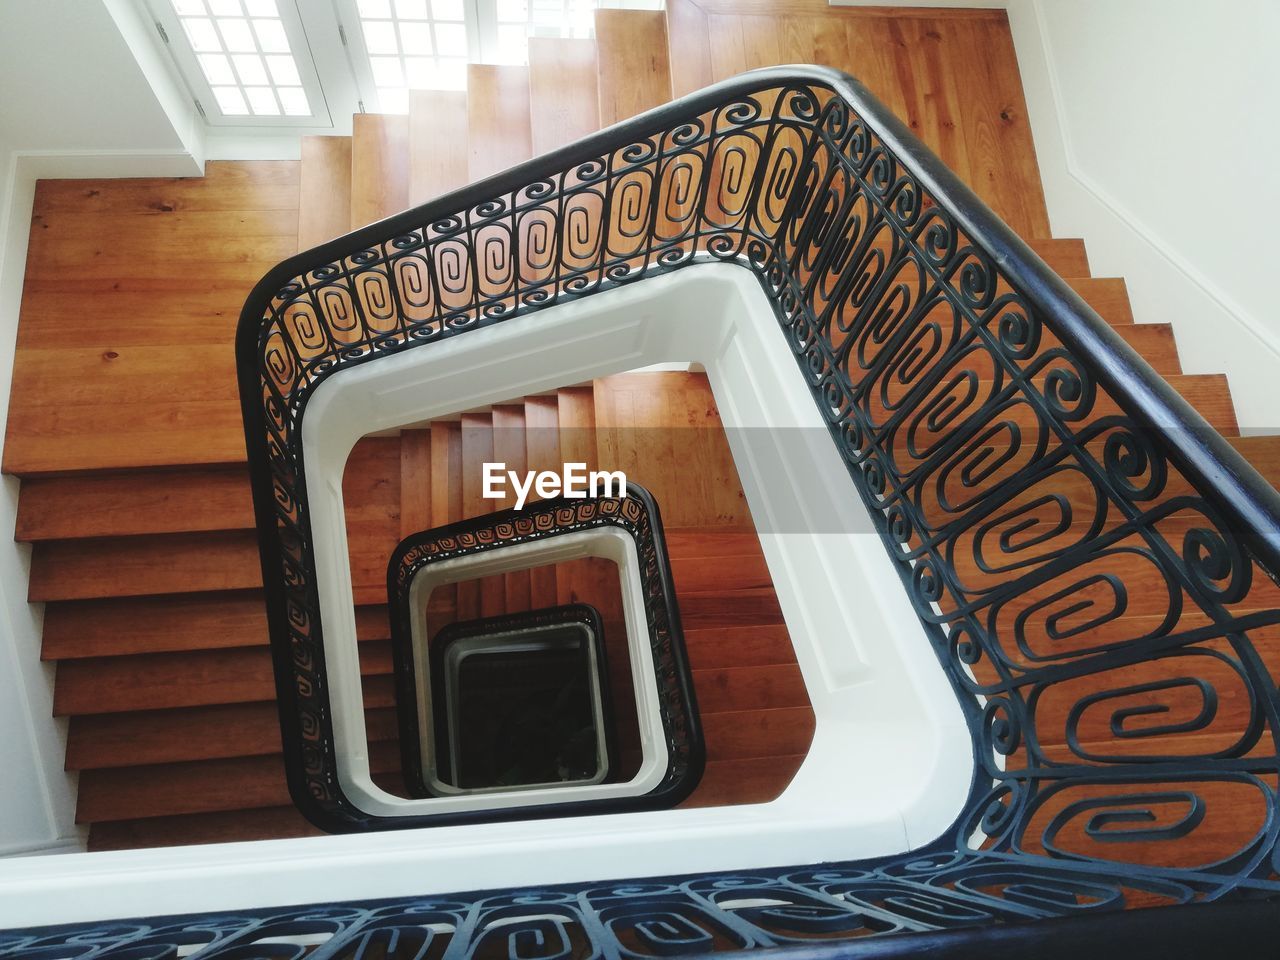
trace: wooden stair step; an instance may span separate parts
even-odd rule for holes
[[[590,386],[574,386],[560,389],[557,393],[557,414],[559,426],[559,442],[560,454],[564,462],[581,462],[586,464],[588,470],[598,469],[598,457],[595,436],[596,420],[594,388]]]
[[[669,101],[671,97],[671,77],[664,12],[614,9],[597,9],[595,13],[595,31],[598,50],[600,114],[602,127],[614,124]]]
[[[176,653],[140,654],[127,657],[89,658],[59,663],[53,710],[55,716],[85,715],[272,700],[276,693],[270,653],[265,646]],[[389,676],[392,670],[390,642],[380,640],[358,644],[362,676]],[[389,692],[381,684],[369,692],[368,706],[389,706],[383,698]]]
[[[684,630],[686,648],[691,668],[696,670],[796,663],[796,653],[784,623],[757,625],[697,628]]]
[[[777,798],[794,778],[807,754],[799,754],[730,760],[709,761],[705,766],[703,777],[692,795],[678,806],[684,808],[705,807],[732,804],[765,803]]]
[[[161,471],[153,470],[29,479],[23,484],[19,501],[15,539],[23,542],[94,537],[115,537],[143,534],[253,529],[254,521],[247,471],[239,468]]]
[[[120,598],[50,603],[45,612],[42,652],[44,661],[266,645],[268,641],[264,602],[259,591],[236,592],[137,598]],[[389,638],[389,625],[385,605],[356,607],[357,638],[361,641]]]
[[[409,207],[410,176],[409,169],[409,119],[407,115],[358,114],[353,119],[349,229],[353,230],[403,211]]]
[[[1182,371],[1176,340],[1172,325],[1165,323],[1137,323],[1113,327],[1114,331],[1150,364],[1157,374],[1166,377],[1181,375]]]
[[[467,519],[491,513],[499,508],[499,501],[486,499],[483,494],[483,463],[494,461],[494,439],[492,413],[464,413],[461,418],[462,468],[462,501],[463,518]],[[460,621],[499,615],[504,612],[506,585],[503,575],[497,575],[468,580],[457,584],[457,614]]]
[[[532,154],[536,156],[573,142],[594,132],[600,128],[597,50],[595,40],[581,39],[530,37],[529,42],[529,89],[531,116]]]
[[[703,557],[692,559],[671,557],[671,568],[677,595],[685,593],[725,592],[742,589],[772,588],[772,580],[763,557],[759,555],[730,555],[719,557]]]
[[[310,824],[292,805],[256,809],[197,814],[188,814],[94,823],[89,831],[88,850],[102,851],[303,837],[324,836],[324,832]]]
[[[402,430],[399,439],[399,467],[400,471],[399,498],[400,538],[432,528],[432,463],[431,430],[422,428]]]
[[[65,766],[70,771],[273,754],[282,752],[278,711],[275,701],[256,702],[75,716],[70,719]],[[398,736],[395,711],[392,707],[373,707],[366,710],[366,726],[370,741],[395,740]],[[370,700],[383,701],[389,694],[389,690],[372,689]],[[378,678],[377,688],[386,687],[385,678]]]
[[[258,588],[262,585],[256,538],[250,530],[146,537],[106,538],[38,543],[33,551],[29,595],[32,602],[169,594]]]
[[[685,629],[692,630],[730,626],[748,626],[783,623],[782,612],[772,587],[705,593],[686,593],[678,595],[678,600],[682,623]]]
[[[1256,470],[1274,486],[1280,489],[1280,435],[1250,435],[1246,436],[1229,438],[1229,441],[1239,454],[1245,457]]]
[[[771,709],[759,709],[703,714],[701,718],[707,750],[707,761],[728,760],[806,754],[815,728],[814,712],[808,706]]]
[[[1084,240],[1076,238],[1046,238],[1026,240],[1029,247],[1056,273],[1063,278],[1078,279],[1089,278],[1091,274]]]
[[[76,823],[139,819],[157,816],[277,807],[290,803],[281,755],[275,755],[83,771],[80,775]],[[380,742],[370,745],[370,766],[375,773],[385,773],[399,768],[398,746],[394,743]]]
[[[526,454],[528,469],[536,471],[561,470],[560,444],[559,403],[557,395],[527,397],[524,403]],[[544,564],[530,570],[530,602],[533,609],[541,609],[556,605],[558,595],[556,566]]]
[[[529,92],[529,71],[527,67],[471,63],[467,65],[468,101],[468,179],[473,182],[493,175],[529,159],[533,156]]]
[[[57,475],[85,471],[102,471],[152,467],[217,465],[238,466],[246,463],[243,425],[238,404],[230,398],[179,400],[164,404],[126,400],[60,406],[51,399],[36,408],[23,408],[18,401],[11,404],[9,433],[4,448],[3,472],[24,478]],[[248,280],[246,290],[257,280]],[[263,273],[271,264],[263,264]]]
[[[771,708],[810,707],[807,693],[798,665],[785,663],[753,666],[735,666],[707,669],[693,669],[693,676],[699,711],[703,716],[724,712],[750,710],[767,703]]]
[[[522,404],[495,404],[492,409],[493,461],[506,464],[506,469],[523,476],[528,469],[525,410]],[[504,612],[520,612],[532,609],[530,570],[518,570],[504,575]],[[515,507],[516,497],[510,492],[504,501],[491,501],[493,510]]]
[[[347,233],[351,228],[352,194],[352,166],[353,154],[352,137],[330,136],[303,136],[301,140],[301,148],[298,229],[298,250],[306,250]]]
[[[1134,323],[1134,319],[1125,281],[1121,278],[1065,278],[1072,289],[1109,324],[1116,326]]]
[[[409,205],[416,206],[463,187],[468,183],[468,113],[466,92],[433,90],[410,92],[409,109]]]

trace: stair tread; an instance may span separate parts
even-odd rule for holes
[[[247,471],[241,468],[212,468],[199,470],[143,471],[29,479],[22,484],[15,538],[24,541],[248,529],[255,526]]]
[[[299,204],[298,249],[305,250],[347,233],[351,227],[352,191],[352,138],[337,136],[303,136],[301,140],[300,197],[305,197],[307,202]]]
[[[138,766],[86,771],[80,773],[76,823],[88,823],[116,820],[131,820],[154,816],[277,807],[290,802],[281,755]],[[398,746],[394,743],[380,742],[370,745],[370,765],[374,772],[385,773],[399,768]]]
[[[531,158],[533,154],[529,96],[529,71],[526,67],[472,63],[467,66],[468,90],[468,180],[476,181],[495,174]]]
[[[467,96],[465,92],[434,90],[430,91],[411,91],[409,104],[410,205],[419,205],[464,186],[468,181],[468,119]]]
[[[1066,278],[1069,286],[1110,325],[1133,324],[1134,318],[1124,278]]]
[[[660,11],[597,9],[595,13],[595,30],[599,56],[599,76],[600,122],[606,127],[669,101],[671,97],[671,83],[664,14]]]
[[[66,761],[68,771],[262,755],[281,753],[278,710],[274,700],[73,716],[69,722]],[[366,725],[371,740],[395,740],[398,736],[395,712],[392,707],[372,707],[366,709]],[[374,690],[370,701],[383,701],[389,696],[389,691]],[[374,687],[386,686],[379,681]]]
[[[362,114],[353,117],[349,228],[353,230],[403,211],[409,207],[410,174],[409,169],[409,118],[405,115]]]
[[[710,761],[706,763],[701,781],[690,797],[679,805],[683,808],[691,808],[732,804],[765,803],[777,798],[794,778],[807,754],[798,753],[789,755]]]
[[[98,822],[91,826],[88,843],[89,851],[100,851],[228,842],[235,842],[316,836],[325,836],[324,832],[312,825],[293,806],[277,806],[256,809],[153,817],[145,819]]]
[[[592,40],[561,38],[531,37],[529,41],[529,93],[531,112],[532,155],[537,156],[575,141],[600,129],[597,73],[598,69],[596,43]]]
[[[54,696],[53,715],[60,716],[131,712],[144,710],[274,700],[275,684],[269,648],[255,647],[82,659],[60,662]],[[389,677],[392,670],[390,641],[372,640],[358,644],[362,675],[366,677]],[[378,683],[367,688],[368,706],[388,706],[389,685]]]
[[[268,644],[264,603],[260,590],[158,597],[116,598],[51,603],[46,607],[41,659],[50,660],[232,648]],[[358,639],[386,639],[389,635],[386,606],[357,606],[356,623]]]

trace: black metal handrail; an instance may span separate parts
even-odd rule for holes
[[[829,69],[786,67],[745,74],[284,262],[255,287],[243,313],[236,347],[284,731],[316,756],[333,752],[299,423],[318,384],[343,370],[650,276],[708,261],[738,264],[756,274],[857,489],[882,537],[972,729],[976,775],[966,812],[937,843],[905,859],[842,869],[846,900],[861,882],[911,892],[932,904],[924,928],[1140,904],[1276,893],[1280,707],[1269,660],[1280,613],[1280,496],[855,79]],[[301,751],[287,757],[291,789],[343,811],[350,801]]]

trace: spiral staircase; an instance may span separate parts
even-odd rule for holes
[[[747,68],[811,61],[855,72],[1066,282],[1060,291],[1033,269],[999,289],[1050,318],[1033,342],[1015,322],[991,351],[1053,358],[1027,380],[1046,403],[1011,416],[1024,432],[1050,422],[1077,453],[1096,440],[1105,482],[1062,476],[1053,496],[1160,502],[1167,512],[1069,522],[1046,535],[1066,569],[1024,588],[1028,606],[1051,604],[1074,571],[1080,607],[1049,614],[1048,633],[1069,646],[1080,633],[1070,618],[1108,601],[1105,587],[1122,582],[1125,599],[1089,629],[1131,703],[1106,724],[1081,719],[1091,672],[1068,665],[1037,679],[1033,724],[1005,713],[1009,665],[955,625],[977,601],[965,591],[999,593],[1027,571],[965,556],[965,531],[930,534],[890,512],[884,530],[927,630],[973,685],[975,729],[1000,758],[1000,795],[968,809],[953,841],[904,859],[673,879],[629,889],[594,886],[418,901],[307,916],[327,947],[426,957],[424,914],[467,952],[517,948],[516,933],[458,939],[470,916],[499,916],[512,895],[552,906],[527,922],[553,953],[606,943],[634,955],[793,946],[898,932],[905,952],[923,931],[1008,925],[1015,943],[1020,922],[1099,908],[1161,906],[1164,920],[1094,922],[1095,943],[1064,927],[1062,943],[1106,952],[1176,934],[1193,944],[1213,923],[1195,900],[1243,899],[1215,914],[1245,950],[1274,894],[1276,821],[1270,686],[1280,622],[1271,530],[1250,525],[1261,481],[1280,481],[1277,437],[1239,437],[1225,375],[1183,375],[1169,324],[1135,321],[1121,280],[1091,277],[1083,243],[1050,237],[1004,22],[981,14],[827,12],[806,6],[768,13],[672,0],[664,13],[599,11],[596,41],[535,41],[527,68],[472,66],[467,95],[416,94],[408,117],[357,116],[353,137],[306,140],[300,163],[216,163],[200,182],[42,183],[37,203],[4,468],[22,479],[18,538],[34,544],[30,599],[46,604],[43,657],[58,662],[55,712],[71,718],[66,766],[80,773],[78,816],[94,850],[312,834],[290,803],[281,756],[258,549],[230,342],[245,286],[285,257],[480,180]],[[809,750],[815,718],[704,374],[649,370],[573,383],[360,442],[343,477],[373,773],[394,788],[397,764],[384,603],[386,555],[403,535],[491,510],[478,496],[476,465],[493,454],[531,467],[572,457],[636,475],[661,502],[707,747],[707,772],[690,805],[757,804],[782,794]],[[1244,460],[1240,462],[1188,426],[1186,444],[1169,453],[1157,441],[1080,439],[1094,422],[1164,423],[1172,398],[1143,409],[1118,386],[1129,360],[1087,359],[1081,343],[1113,342],[1054,311],[1073,293],[1068,315],[1092,311]],[[571,601],[598,572],[582,565],[460,587],[449,603],[459,619]],[[971,833],[1000,839],[1024,810],[1018,763],[1035,782],[1061,765],[1096,789],[1080,810],[1100,810],[1080,829],[1072,802],[1037,809],[1039,837],[987,857],[964,846]],[[1129,803],[1135,784],[1173,780],[1184,757],[1194,757],[1200,796],[1167,787],[1156,804],[1189,804],[1185,815]],[[300,919],[252,911],[217,949],[268,941]],[[688,450],[627,448],[626,428],[688,428]],[[1185,547],[1186,572],[1155,546],[1156,563],[1137,563],[1125,543],[1153,535]],[[1060,556],[1080,531],[1119,548],[1073,567]],[[891,421],[909,379],[868,403],[872,421]],[[1031,488],[1008,501],[1051,528],[1057,521]],[[1160,737],[1143,773],[1116,743]],[[1163,653],[1205,653],[1206,671],[1188,680]],[[947,572],[923,558],[950,537],[960,539]],[[1060,371],[1076,361],[1100,379],[1095,394]],[[958,228],[977,247],[989,242],[981,215]],[[943,510],[950,501],[921,487],[920,510]],[[1033,642],[1015,668],[1034,672],[1043,658]],[[132,227],[104,241],[102,228],[125,212]],[[946,212],[951,184],[922,188]],[[936,940],[959,956],[988,942]],[[1011,455],[976,482],[1014,475]],[[1162,606],[1175,577],[1186,576],[1185,597]],[[690,485],[688,461],[722,482]],[[707,241],[685,240],[682,251],[719,254]],[[995,373],[979,364],[972,380],[988,391]],[[898,450],[904,474],[928,457]],[[1200,534],[1204,510],[1227,538]],[[666,122],[716,109],[704,99]],[[1129,764],[1117,777],[1079,769]],[[1229,785],[1247,775],[1265,797]],[[995,531],[1015,545],[1028,526]],[[822,267],[806,263],[799,282],[810,284]],[[487,186],[495,196],[516,188],[500,178]],[[1112,649],[1137,636],[1138,654]],[[167,942],[157,923],[141,936]]]

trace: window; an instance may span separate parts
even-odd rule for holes
[[[468,63],[527,64],[530,37],[590,38],[593,34],[596,3],[656,10],[661,0],[139,0],[155,21],[173,59],[209,123],[233,137],[246,132],[321,132],[349,130],[348,115],[358,112],[407,112],[410,89],[465,90]]]
[[[467,62],[514,64],[527,64],[529,37],[593,37],[596,0],[338,0],[339,13],[347,24],[359,23],[358,29],[346,31],[357,36],[351,46],[352,64],[367,107],[382,112],[406,112],[410,89],[465,89]]]
[[[294,0],[152,0],[152,9],[176,59],[209,123],[216,125],[330,125],[330,120]]]

